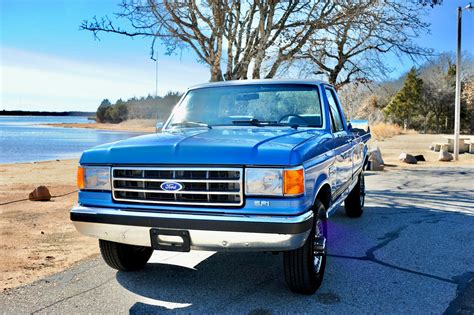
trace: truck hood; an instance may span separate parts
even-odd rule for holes
[[[310,154],[314,156],[327,150],[326,145],[331,136],[323,130],[307,129],[300,129],[296,130],[288,127],[225,127],[215,127],[211,129],[185,129],[141,136],[95,147],[84,152],[80,160],[80,164],[162,164],[219,165],[299,165],[305,159],[304,155]]]

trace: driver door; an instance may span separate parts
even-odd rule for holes
[[[325,91],[328,102],[331,121],[331,128],[333,136],[333,146],[332,148],[335,152],[335,160],[334,164],[336,180],[335,181],[335,186],[333,192],[333,200],[335,200],[347,189],[350,184],[352,176],[352,140],[350,135],[347,131],[343,122],[343,118],[340,107],[338,103],[335,91],[330,87],[326,86]]]

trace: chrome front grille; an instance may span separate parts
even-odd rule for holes
[[[241,206],[243,203],[243,173],[242,169],[236,168],[205,168],[183,167],[152,167],[148,168],[144,167],[112,167],[112,196],[115,201],[124,202],[166,204],[189,205],[216,206]],[[170,191],[162,188],[163,183],[178,183],[182,188],[178,191]]]

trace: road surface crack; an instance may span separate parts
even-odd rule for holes
[[[112,280],[115,279],[115,276],[108,278],[107,280],[93,287],[79,292],[69,296],[56,301],[50,304],[32,312],[31,314],[35,314],[40,312],[53,306],[63,302],[71,299],[78,296],[96,289],[106,284]]]
[[[453,284],[458,284],[457,282],[451,279],[445,278],[430,274],[413,270],[388,263],[376,258],[375,251],[379,250],[398,238],[401,232],[409,226],[402,226],[396,230],[391,232],[386,233],[383,237],[380,238],[381,242],[374,246],[370,248],[366,251],[365,256],[350,256],[330,254],[327,256],[338,258],[347,259],[351,259],[363,261],[368,261],[393,269],[433,279]]]

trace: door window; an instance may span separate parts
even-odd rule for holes
[[[335,132],[343,131],[344,127],[342,122],[342,118],[339,111],[334,93],[335,92],[331,89],[326,88],[326,93],[329,105],[330,112],[332,124],[332,131]]]

